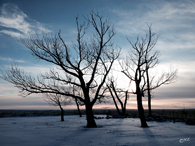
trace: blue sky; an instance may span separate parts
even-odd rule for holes
[[[148,29],[147,24],[152,24],[152,31],[156,33],[159,37],[158,41],[155,48],[161,52],[160,59],[159,70],[165,70],[171,66],[179,69],[177,82],[172,84],[163,86],[153,92],[154,96],[152,102],[153,108],[195,108],[195,1],[191,0],[174,0],[176,1],[168,0],[139,0],[135,1],[131,0],[125,0],[121,1],[117,0],[58,0],[55,1],[51,0],[0,0],[0,64],[7,68],[13,61],[19,62],[18,63],[21,68],[34,75],[44,72],[45,70],[49,69],[50,65],[44,62],[36,60],[31,54],[30,51],[16,40],[20,37],[26,38],[29,33],[41,32],[50,33],[57,33],[60,29],[63,38],[67,42],[75,41],[76,29],[75,17],[79,14],[79,21],[83,22],[83,15],[89,14],[92,10],[96,12],[97,10],[104,18],[108,17],[113,25],[114,24],[116,35],[113,40],[115,44],[121,47],[123,55],[127,53],[130,46],[126,39],[127,37],[131,40],[134,41],[138,35],[140,36],[144,36]],[[18,90],[11,84],[0,79],[0,109],[39,108],[54,108],[46,104],[42,95],[34,95],[24,98],[18,95]],[[127,109],[128,108],[136,108],[134,97],[129,102]],[[144,100],[145,107],[147,110],[146,102]],[[111,107],[108,105],[104,105],[104,107]]]

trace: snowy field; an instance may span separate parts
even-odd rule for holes
[[[184,123],[176,122],[178,123],[168,122],[158,122],[152,121],[148,122],[149,128],[141,128],[139,119],[135,118],[117,119],[96,119],[96,122],[99,128],[85,128],[86,122],[86,117],[84,116],[80,118],[78,115],[65,115],[65,122],[60,122],[60,116],[53,116],[31,117],[18,117],[0,118],[0,146],[11,146],[15,145],[20,146],[102,146],[100,145],[109,146],[178,146],[182,145],[191,146],[195,146],[195,126],[187,125]],[[96,117],[105,117],[105,115],[99,115]]]

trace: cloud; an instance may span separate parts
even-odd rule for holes
[[[10,58],[8,58],[0,57],[0,60],[11,62],[26,63],[25,62],[27,61],[21,60],[17,60]]]
[[[18,38],[22,36],[21,33],[12,31],[5,30],[1,30],[0,33],[6,34],[11,36],[14,37]]]
[[[123,36],[127,36],[132,42],[136,41],[136,36],[145,37],[145,35],[148,31],[148,28],[146,22],[149,24],[152,24],[152,32],[155,32],[159,36],[158,41],[155,48],[161,51],[161,57],[159,58],[166,62],[173,59],[178,61],[185,60],[193,60],[195,51],[194,52],[195,44],[195,26],[194,28],[195,20],[195,1],[185,0],[187,1],[158,1],[146,2],[140,3],[129,9],[123,9],[119,8],[110,10],[116,16],[115,28],[117,33]],[[128,49],[130,45],[122,40],[121,41],[122,46],[124,49]],[[120,40],[120,38],[117,39]]]
[[[147,29],[146,22],[150,24],[151,23],[153,23],[153,29],[156,31],[161,31],[159,32],[174,30],[178,28],[182,28],[191,29],[194,23],[185,23],[188,22],[193,22],[195,21],[194,17],[195,13],[195,3],[190,1],[186,1],[185,3],[182,1],[171,1],[173,2],[166,1],[160,2],[156,1],[158,2],[143,3],[136,7],[132,10],[113,9],[112,12],[117,16],[119,16],[119,20],[118,18],[116,26],[117,31],[126,35],[133,34],[138,34],[142,33],[145,34],[145,30]]]
[[[125,35],[129,36],[138,35],[144,35],[147,31],[147,27],[146,22],[150,24],[152,23],[152,27],[153,31],[160,35],[160,39],[164,41],[172,43],[181,45],[183,47],[185,43],[191,48],[192,48],[191,43],[195,48],[195,38],[194,34],[195,30],[194,23],[195,25],[195,2],[189,1],[171,1],[173,2],[167,1],[160,2],[156,1],[158,2],[143,3],[138,6],[133,10],[126,10],[116,9],[112,10],[113,13],[117,16],[118,16],[117,22],[115,26],[117,31],[122,34]]]
[[[39,22],[31,20],[28,16],[19,9],[18,6],[14,5],[15,4],[6,3],[5,5],[4,3],[0,9],[0,25],[2,28],[0,31],[0,33],[6,34],[16,38],[21,37],[25,37],[30,33],[32,34],[39,31],[44,32],[49,32],[51,31],[44,27],[44,25]]]

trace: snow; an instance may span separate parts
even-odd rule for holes
[[[96,122],[99,128],[86,128],[86,116],[80,117],[77,115],[65,115],[65,121],[60,123],[60,116],[53,116],[31,117],[14,117],[0,118],[0,146],[12,146],[14,145],[25,146],[82,146],[122,146],[171,146],[186,145],[190,146],[195,145],[195,127],[191,125],[186,125],[185,123],[179,122],[174,123],[172,122],[158,122],[152,121],[148,122],[149,128],[141,128],[139,119],[135,118],[113,119],[114,118],[108,119],[96,119]],[[105,115],[97,115],[97,117],[105,117]]]

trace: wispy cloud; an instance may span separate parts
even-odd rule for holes
[[[3,4],[0,9],[0,25],[2,28],[0,31],[0,33],[6,34],[16,38],[21,37],[26,37],[30,32],[31,34],[39,31],[44,32],[50,32],[50,30],[44,27],[44,25],[39,22],[31,20],[27,15],[18,8],[19,7],[13,4],[7,3],[5,4]]]
[[[186,0],[188,1],[159,1],[147,3],[145,2],[141,4],[133,10],[129,9],[129,10],[116,9],[111,11],[117,16],[118,16],[117,22],[115,26],[117,31],[122,34],[125,35],[129,36],[138,35],[143,35],[147,32],[147,27],[146,22],[150,24],[152,23],[152,27],[153,31],[160,35],[160,40],[166,42],[166,47],[167,45],[168,47],[167,42],[176,44],[180,46],[180,48],[184,48],[189,47],[190,49],[194,47],[195,47],[194,41],[195,39],[195,34],[194,36],[195,28],[194,26],[195,22],[195,2]]]
[[[194,23],[187,23],[190,22],[194,22],[195,20],[194,15],[195,17],[195,2],[189,1],[175,1],[169,2],[171,1],[155,1],[157,2],[153,2],[147,3],[145,2],[141,4],[139,4],[139,6],[132,10],[131,9],[127,10],[117,9],[112,10],[112,11],[117,17],[117,14],[119,18],[117,21],[116,27],[117,31],[118,31],[126,35],[132,34],[137,33],[135,34],[145,33],[146,28],[147,30],[146,22],[150,24],[151,23],[153,23],[153,29],[156,31],[160,32],[169,31],[169,33],[177,29],[185,28],[186,29],[191,29],[193,24]]]
[[[10,58],[8,58],[0,57],[0,61],[1,60],[9,62],[13,62],[24,63],[27,61],[21,60],[17,60]]]
[[[148,29],[146,22],[149,24],[152,24],[152,31],[156,33],[159,37],[158,41],[155,47],[156,49],[160,50],[163,54],[161,58],[164,57],[169,56],[169,58],[180,60],[180,59],[185,57],[186,60],[194,58],[195,40],[195,10],[195,2],[190,0],[182,1],[164,1],[160,1],[144,2],[137,5],[132,9],[112,9],[111,11],[116,17],[116,21],[115,28],[118,33],[129,37],[132,42],[137,36],[144,36]],[[123,46],[124,50],[125,48],[129,48],[129,44],[125,42],[124,41]]]

